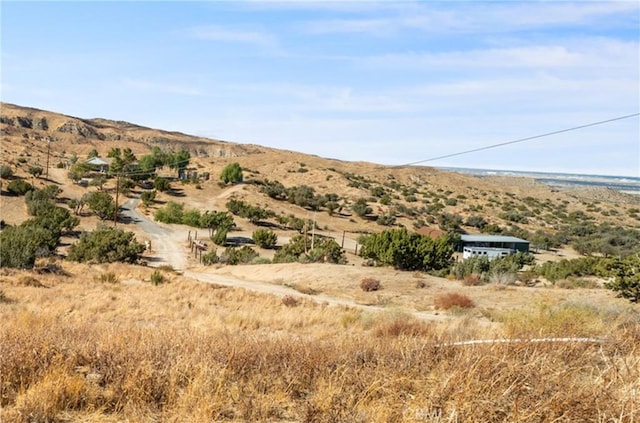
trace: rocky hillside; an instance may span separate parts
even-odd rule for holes
[[[149,153],[154,146],[167,151],[188,150],[191,155],[190,167],[200,175],[209,173],[212,179],[182,186],[183,196],[176,199],[189,206],[204,209],[215,207],[224,210],[224,206],[210,200],[219,195],[218,176],[226,164],[237,162],[243,167],[245,184],[234,193],[235,197],[271,210],[278,215],[292,215],[309,219],[315,208],[319,227],[337,231],[374,232],[400,225],[411,229],[427,231],[438,228],[473,233],[481,230],[490,232],[507,231],[520,235],[540,230],[552,234],[567,225],[607,223],[627,227],[640,227],[637,197],[606,190],[560,191],[526,178],[482,178],[443,171],[426,167],[392,167],[360,162],[346,162],[258,146],[234,143],[148,128],[121,121],[77,118],[51,112],[2,103],[0,113],[2,164],[11,167],[17,176],[28,176],[29,166],[45,166],[49,154],[49,168],[58,171],[51,180],[64,188],[73,185],[63,170],[73,154],[82,160],[94,148],[104,157],[113,148],[129,148],[139,157]],[[280,186],[290,190],[289,195],[268,195],[269,187]],[[319,207],[311,206],[304,201],[324,198]],[[327,209],[327,201],[335,203],[333,211]],[[304,200],[295,200],[296,196],[307,196]]]

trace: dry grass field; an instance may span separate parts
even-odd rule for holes
[[[163,271],[166,282],[154,287],[149,281],[153,269],[116,264],[91,266],[64,264],[65,276],[3,269],[0,339],[1,421],[21,422],[214,421],[396,422],[443,421],[633,421],[640,418],[640,314],[624,302],[593,303],[589,299],[562,301],[548,294],[547,301],[492,312],[491,320],[483,320],[463,311],[450,311],[442,321],[422,321],[395,307],[378,313],[325,304],[312,300],[261,294],[192,281],[170,271]],[[526,339],[550,337],[595,338],[603,342],[523,342],[456,346],[452,342],[479,339]],[[498,304],[503,293],[492,291]]]
[[[192,169],[210,173],[212,178],[196,185],[175,183],[172,193],[160,193],[155,204],[137,210],[148,217],[169,201],[183,202],[187,208],[223,211],[229,198],[240,199],[281,214],[317,221],[316,234],[344,240],[348,265],[290,263],[231,266],[201,266],[190,254],[185,241],[189,226],[167,225],[166,245],[155,244],[143,257],[151,266],[120,264],[78,264],[64,260],[69,244],[77,241],[77,235],[64,236],[54,258],[40,259],[34,270],[0,269],[0,422],[283,422],[632,422],[640,420],[640,308],[601,288],[562,289],[560,284],[540,283],[530,287],[491,283],[478,286],[416,272],[362,266],[363,260],[354,254],[358,234],[384,230],[376,221],[355,216],[348,207],[359,198],[372,198],[371,188],[382,187],[392,196],[398,223],[409,228],[428,214],[418,209],[439,204],[439,211],[463,216],[482,215],[489,224],[506,225],[504,210],[530,212],[524,230],[553,230],[573,213],[585,221],[639,228],[637,198],[608,190],[560,191],[524,178],[478,178],[422,167],[390,168],[368,163],[349,163],[257,146],[228,143],[100,119],[85,120],[2,103],[1,163],[38,188],[56,183],[62,199],[74,199],[98,188],[71,183],[65,167],[74,153],[82,161],[94,147],[104,157],[113,147],[130,148],[138,155],[147,154],[153,146],[189,149]],[[315,212],[262,194],[256,182],[268,179],[289,186],[309,185],[322,194],[337,193],[345,211],[331,215],[325,211]],[[0,219],[14,226],[29,218],[23,197],[6,195],[4,184],[0,202]],[[231,187],[219,185],[217,175],[230,162],[239,162],[245,173],[245,183]],[[233,237],[249,237],[259,226],[237,216]],[[579,256],[569,248],[535,254],[538,262]],[[45,165],[49,148],[49,177],[31,178],[28,167]],[[93,230],[100,221],[95,215],[82,215],[78,230]],[[176,270],[152,260],[166,246]],[[146,241],[147,235],[134,221],[117,224]],[[280,246],[298,232],[274,226]],[[393,206],[370,200],[375,216],[391,212]],[[115,195],[113,178],[105,183],[104,191]],[[258,249],[262,257],[272,258],[273,250]],[[429,228],[437,228],[438,222],[420,222]],[[379,289],[365,292],[367,284]]]

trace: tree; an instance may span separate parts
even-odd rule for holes
[[[55,246],[58,240],[53,238],[50,232],[46,229],[38,225],[25,222],[21,225],[17,226],[7,227],[0,232],[0,263],[0,267],[21,268],[32,268],[38,254],[45,255],[49,253]]]
[[[606,284],[606,287],[617,292],[619,297],[625,298],[634,303],[640,303],[640,255],[636,254],[637,255],[630,255],[623,260],[619,260],[614,266],[615,280]]]
[[[266,229],[259,229],[254,231],[252,235],[252,239],[256,245],[262,248],[268,248],[266,249],[272,248],[276,245],[277,241],[277,235],[272,230]]]
[[[42,167],[38,166],[30,166],[28,170],[29,173],[33,176],[37,178],[39,178],[42,174],[44,171],[44,169]]]
[[[24,195],[35,188],[32,185],[25,181],[21,179],[15,179],[10,182],[7,186],[7,191],[11,194],[16,196],[20,195]]]
[[[0,165],[0,178],[5,179],[9,179],[13,177],[13,171],[11,167],[6,165]]]
[[[71,246],[68,254],[67,259],[79,262],[95,262],[99,263],[112,262],[122,262],[135,263],[141,253],[145,250],[144,244],[137,242],[133,232],[126,232],[120,229],[103,227],[91,232],[87,232],[83,233],[79,241]]]
[[[225,184],[233,183],[231,184],[242,182],[243,178],[242,169],[238,162],[233,163],[229,164],[225,167],[221,173],[220,178]]]
[[[89,159],[94,158],[99,156],[99,155],[98,151],[94,148],[87,154],[87,159]]]
[[[112,197],[108,193],[104,192],[93,192],[86,195],[85,201],[90,210],[94,212],[101,220],[104,220],[113,217],[115,212],[115,203]]]
[[[180,177],[184,171],[188,166],[190,161],[190,154],[186,149],[182,149],[176,153],[171,153],[167,154],[167,163],[171,169],[175,169],[178,173],[178,177]]]
[[[455,237],[447,235],[435,239],[412,232],[408,232],[406,228],[386,230],[381,233],[362,236],[358,241],[362,246],[359,254],[364,258],[375,260],[384,265],[389,265],[402,270],[420,270],[427,271],[444,269],[450,265],[454,249]]]
[[[367,200],[363,198],[359,198],[352,206],[352,209],[358,216],[363,217],[373,212],[372,208],[368,206],[367,201]]]
[[[144,191],[141,195],[140,197],[145,207],[149,207],[154,201],[156,197],[157,192],[158,191],[155,190],[151,191]]]
[[[169,181],[167,179],[160,177],[156,177],[154,180],[154,187],[157,191],[164,192],[168,191],[171,189],[171,185]]]

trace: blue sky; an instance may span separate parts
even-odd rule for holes
[[[398,165],[594,122],[640,111],[640,3],[636,1],[578,2],[307,2],[25,2],[1,1],[1,101],[50,110],[84,118],[102,117],[238,142],[258,144],[339,159]],[[430,165],[640,176],[640,118],[635,118],[492,150],[426,163]]]

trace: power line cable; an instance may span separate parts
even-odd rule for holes
[[[395,166],[392,167],[400,167],[411,166],[422,163],[440,160],[446,158],[454,157],[462,155],[491,149],[513,144],[520,143],[559,134],[595,126],[601,125],[634,117],[640,116],[640,112],[591,123],[541,134],[528,137],[486,146],[445,155],[422,160]]]

